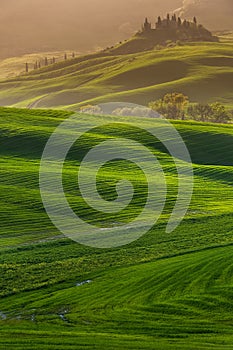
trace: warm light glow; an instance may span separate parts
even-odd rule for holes
[[[1,0],[0,5],[0,57],[3,57],[39,51],[50,51],[68,49],[80,51],[93,50],[108,45],[112,45],[119,41],[127,38],[139,28],[145,16],[156,18],[156,16],[177,10],[178,13],[188,17],[195,15],[199,17],[200,21],[210,29],[232,29],[232,23],[233,5],[231,0],[134,0],[55,0],[51,1],[43,0]]]

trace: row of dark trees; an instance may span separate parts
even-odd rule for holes
[[[168,13],[166,18],[161,18],[161,16],[159,16],[155,25],[156,30],[157,29],[162,28],[177,28],[181,27],[186,28],[194,28],[196,29],[201,26],[200,25],[198,26],[196,17],[193,17],[193,21],[187,21],[185,18],[182,22],[181,16],[177,18],[176,14],[173,14],[172,16]],[[145,21],[142,27],[142,31],[145,32],[150,32],[152,29],[153,31],[152,25],[148,20],[147,16],[145,19]]]
[[[165,20],[162,20],[161,16],[158,17],[158,22],[157,20],[156,27],[158,28],[162,26],[165,21],[167,26],[169,26],[170,23],[176,23],[178,27],[181,26],[186,27],[190,27],[191,23],[192,24],[196,26],[197,26],[197,18],[195,17],[193,17],[193,22],[187,21],[186,19],[182,22],[181,18],[179,17],[177,18],[176,14],[172,15],[171,17],[169,13],[168,12],[167,17]]]
[[[38,60],[33,64],[32,65],[32,69],[37,70],[35,69],[39,69],[43,66],[45,67],[51,64],[55,64],[57,60],[55,57],[53,57],[50,59],[47,57],[45,57],[43,61],[38,61]],[[30,65],[27,61],[25,64],[25,69],[26,73],[28,73],[30,69]],[[68,56],[66,52],[64,55],[64,60],[67,60],[68,58]],[[73,52],[71,56],[72,59],[75,58],[75,53]]]
[[[227,123],[232,120],[233,116],[233,111],[227,111],[224,105],[218,102],[210,104],[200,104],[202,103],[191,104],[188,97],[181,93],[174,92],[172,93],[166,94],[163,98],[149,103],[149,108],[157,112],[165,117],[169,119],[179,119],[183,120],[187,119],[191,119],[199,121],[206,122]]]
[[[230,121],[232,119],[233,115],[233,111],[227,111],[225,107],[225,106],[218,102],[214,102],[216,103],[208,104],[203,104],[197,103],[199,104],[190,105],[187,109],[187,114],[193,119],[205,122],[206,121],[211,121],[219,123],[226,123]]]

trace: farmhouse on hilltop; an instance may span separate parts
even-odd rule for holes
[[[148,18],[146,18],[144,23],[142,26],[141,31],[138,32],[137,35],[141,35],[153,37],[153,36],[158,38],[164,36],[172,40],[176,39],[186,41],[194,40],[195,41],[218,41],[218,38],[212,35],[212,33],[201,25],[197,23],[197,19],[195,16],[191,22],[185,19],[183,20],[175,14],[171,16],[167,13],[167,17],[163,19],[159,16],[154,26],[152,26],[152,23],[148,21]]]

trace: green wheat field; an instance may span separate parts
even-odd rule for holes
[[[178,228],[170,234],[164,231],[177,196],[177,176],[174,161],[160,142],[137,129],[139,118],[127,117],[76,115],[81,126],[87,120],[95,122],[96,118],[102,118],[107,125],[96,129],[82,137],[69,152],[64,167],[63,182],[70,205],[84,219],[94,224],[107,225],[114,220],[124,223],[133,218],[140,208],[147,195],[146,181],[143,173],[123,161],[108,164],[100,170],[98,181],[99,190],[106,201],[116,198],[115,184],[119,179],[119,175],[132,181],[135,189],[134,198],[129,207],[122,211],[117,218],[102,215],[86,207],[77,188],[76,179],[77,165],[93,145],[110,137],[131,137],[147,147],[158,157],[166,175],[168,190],[166,206],[157,224],[144,236],[129,245],[113,249],[96,249],[82,246],[62,235],[51,223],[43,207],[39,189],[39,164],[44,147],[53,130],[72,112],[51,110],[31,110],[11,108],[0,108],[1,165],[0,170],[1,183],[0,212],[1,222],[0,235],[0,349],[44,350],[93,349],[125,350],[178,349],[194,350],[205,349],[233,349],[233,330],[232,323],[233,299],[233,126],[185,121],[172,121],[183,138],[192,158],[194,173],[194,191],[192,200],[186,216]],[[211,67],[206,71],[206,79],[226,79],[229,73],[226,67],[213,71]],[[197,76],[203,76],[203,66],[195,77],[184,78],[180,83],[192,87],[199,84]],[[140,118],[141,127],[153,126],[154,119]],[[38,94],[43,92],[43,80],[37,84]],[[29,77],[24,77],[28,82],[28,89],[32,83]],[[107,70],[107,62],[98,63]],[[16,95],[24,92],[19,86]],[[192,60],[183,54],[183,60]],[[109,85],[115,77],[109,76]],[[131,125],[128,129],[124,126],[130,121]],[[70,72],[69,85],[72,81],[72,72]],[[144,87],[137,93],[143,95]],[[44,75],[55,74],[46,71]]]

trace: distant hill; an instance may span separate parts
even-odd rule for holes
[[[191,101],[195,102],[210,103],[218,101],[233,108],[233,73],[232,34],[227,32],[226,36],[222,34],[219,42],[187,42],[183,44],[173,43],[150,50],[127,54],[119,54],[115,52],[104,51],[59,62],[34,70],[26,74],[0,82],[0,105],[35,108],[63,108],[77,111],[81,105],[94,104],[105,102],[128,102],[146,105],[152,100],[160,98],[166,93],[177,91],[189,96]],[[133,40],[142,40],[148,33],[140,33]]]
[[[41,52],[37,52],[30,54],[8,58],[0,60],[0,80],[16,78],[14,77],[21,75],[25,73],[25,64],[27,61],[30,71],[32,67],[34,67],[36,62],[42,64],[40,65],[44,64],[45,56],[50,63],[54,58],[58,62],[64,60],[65,53],[69,59],[74,53],[76,56],[81,54],[77,52],[68,51],[63,51]]]
[[[201,24],[198,24],[196,17],[193,18],[193,21],[182,20],[181,18],[176,16],[175,14],[171,16],[168,13],[167,18],[163,19],[159,16],[154,28],[147,18],[146,18],[141,30],[138,32],[130,39],[117,47],[112,49],[111,52],[121,54],[132,53],[149,50],[153,49],[157,45],[166,45],[170,42],[205,42],[217,42],[220,40],[215,36]]]

